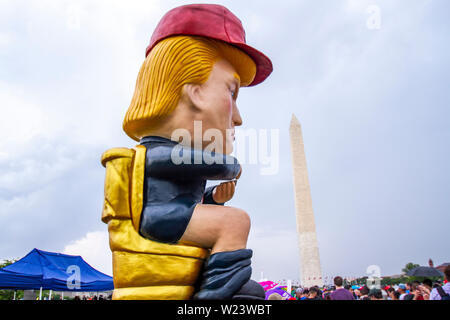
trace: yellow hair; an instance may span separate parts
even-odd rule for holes
[[[233,46],[218,40],[194,36],[173,36],[158,43],[151,51],[145,60],[141,68],[137,79],[135,91],[129,108],[125,116],[122,129],[132,138],[138,141],[140,133],[152,126],[152,122],[171,113],[177,106],[180,98],[183,86],[189,83],[202,84],[207,81],[214,65],[219,59],[225,59],[236,69],[241,81],[241,87],[248,86],[254,79],[256,72],[256,66],[253,60],[244,52]]]

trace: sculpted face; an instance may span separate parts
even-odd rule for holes
[[[197,112],[195,119],[202,122],[202,131],[206,140],[211,136],[218,140],[202,141],[203,148],[208,145],[213,141],[217,152],[228,154],[233,151],[234,133],[235,127],[242,125],[242,120],[236,102],[240,86],[240,80],[236,71],[230,63],[225,60],[219,60],[214,66],[207,81],[201,85],[191,85],[187,90],[193,104]]]

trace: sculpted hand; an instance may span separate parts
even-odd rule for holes
[[[213,200],[217,203],[224,203],[228,201],[232,198],[234,194],[237,181],[241,175],[242,171],[242,166],[241,169],[235,180],[234,180],[227,182],[222,183],[216,187],[214,189],[212,194]]]
[[[212,195],[213,198],[216,203],[224,203],[228,201],[233,197],[235,190],[235,181],[231,181],[222,183],[221,184],[214,188]]]

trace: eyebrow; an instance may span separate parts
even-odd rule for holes
[[[240,87],[240,76],[235,72],[233,75],[234,79],[232,80],[237,80],[238,88]]]

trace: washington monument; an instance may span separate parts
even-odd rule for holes
[[[323,285],[316,231],[315,222],[306,163],[301,126],[297,118],[293,114],[290,126],[290,136],[293,172],[294,192],[296,214],[297,230],[299,239],[301,274],[301,283],[303,287],[319,286]]]

